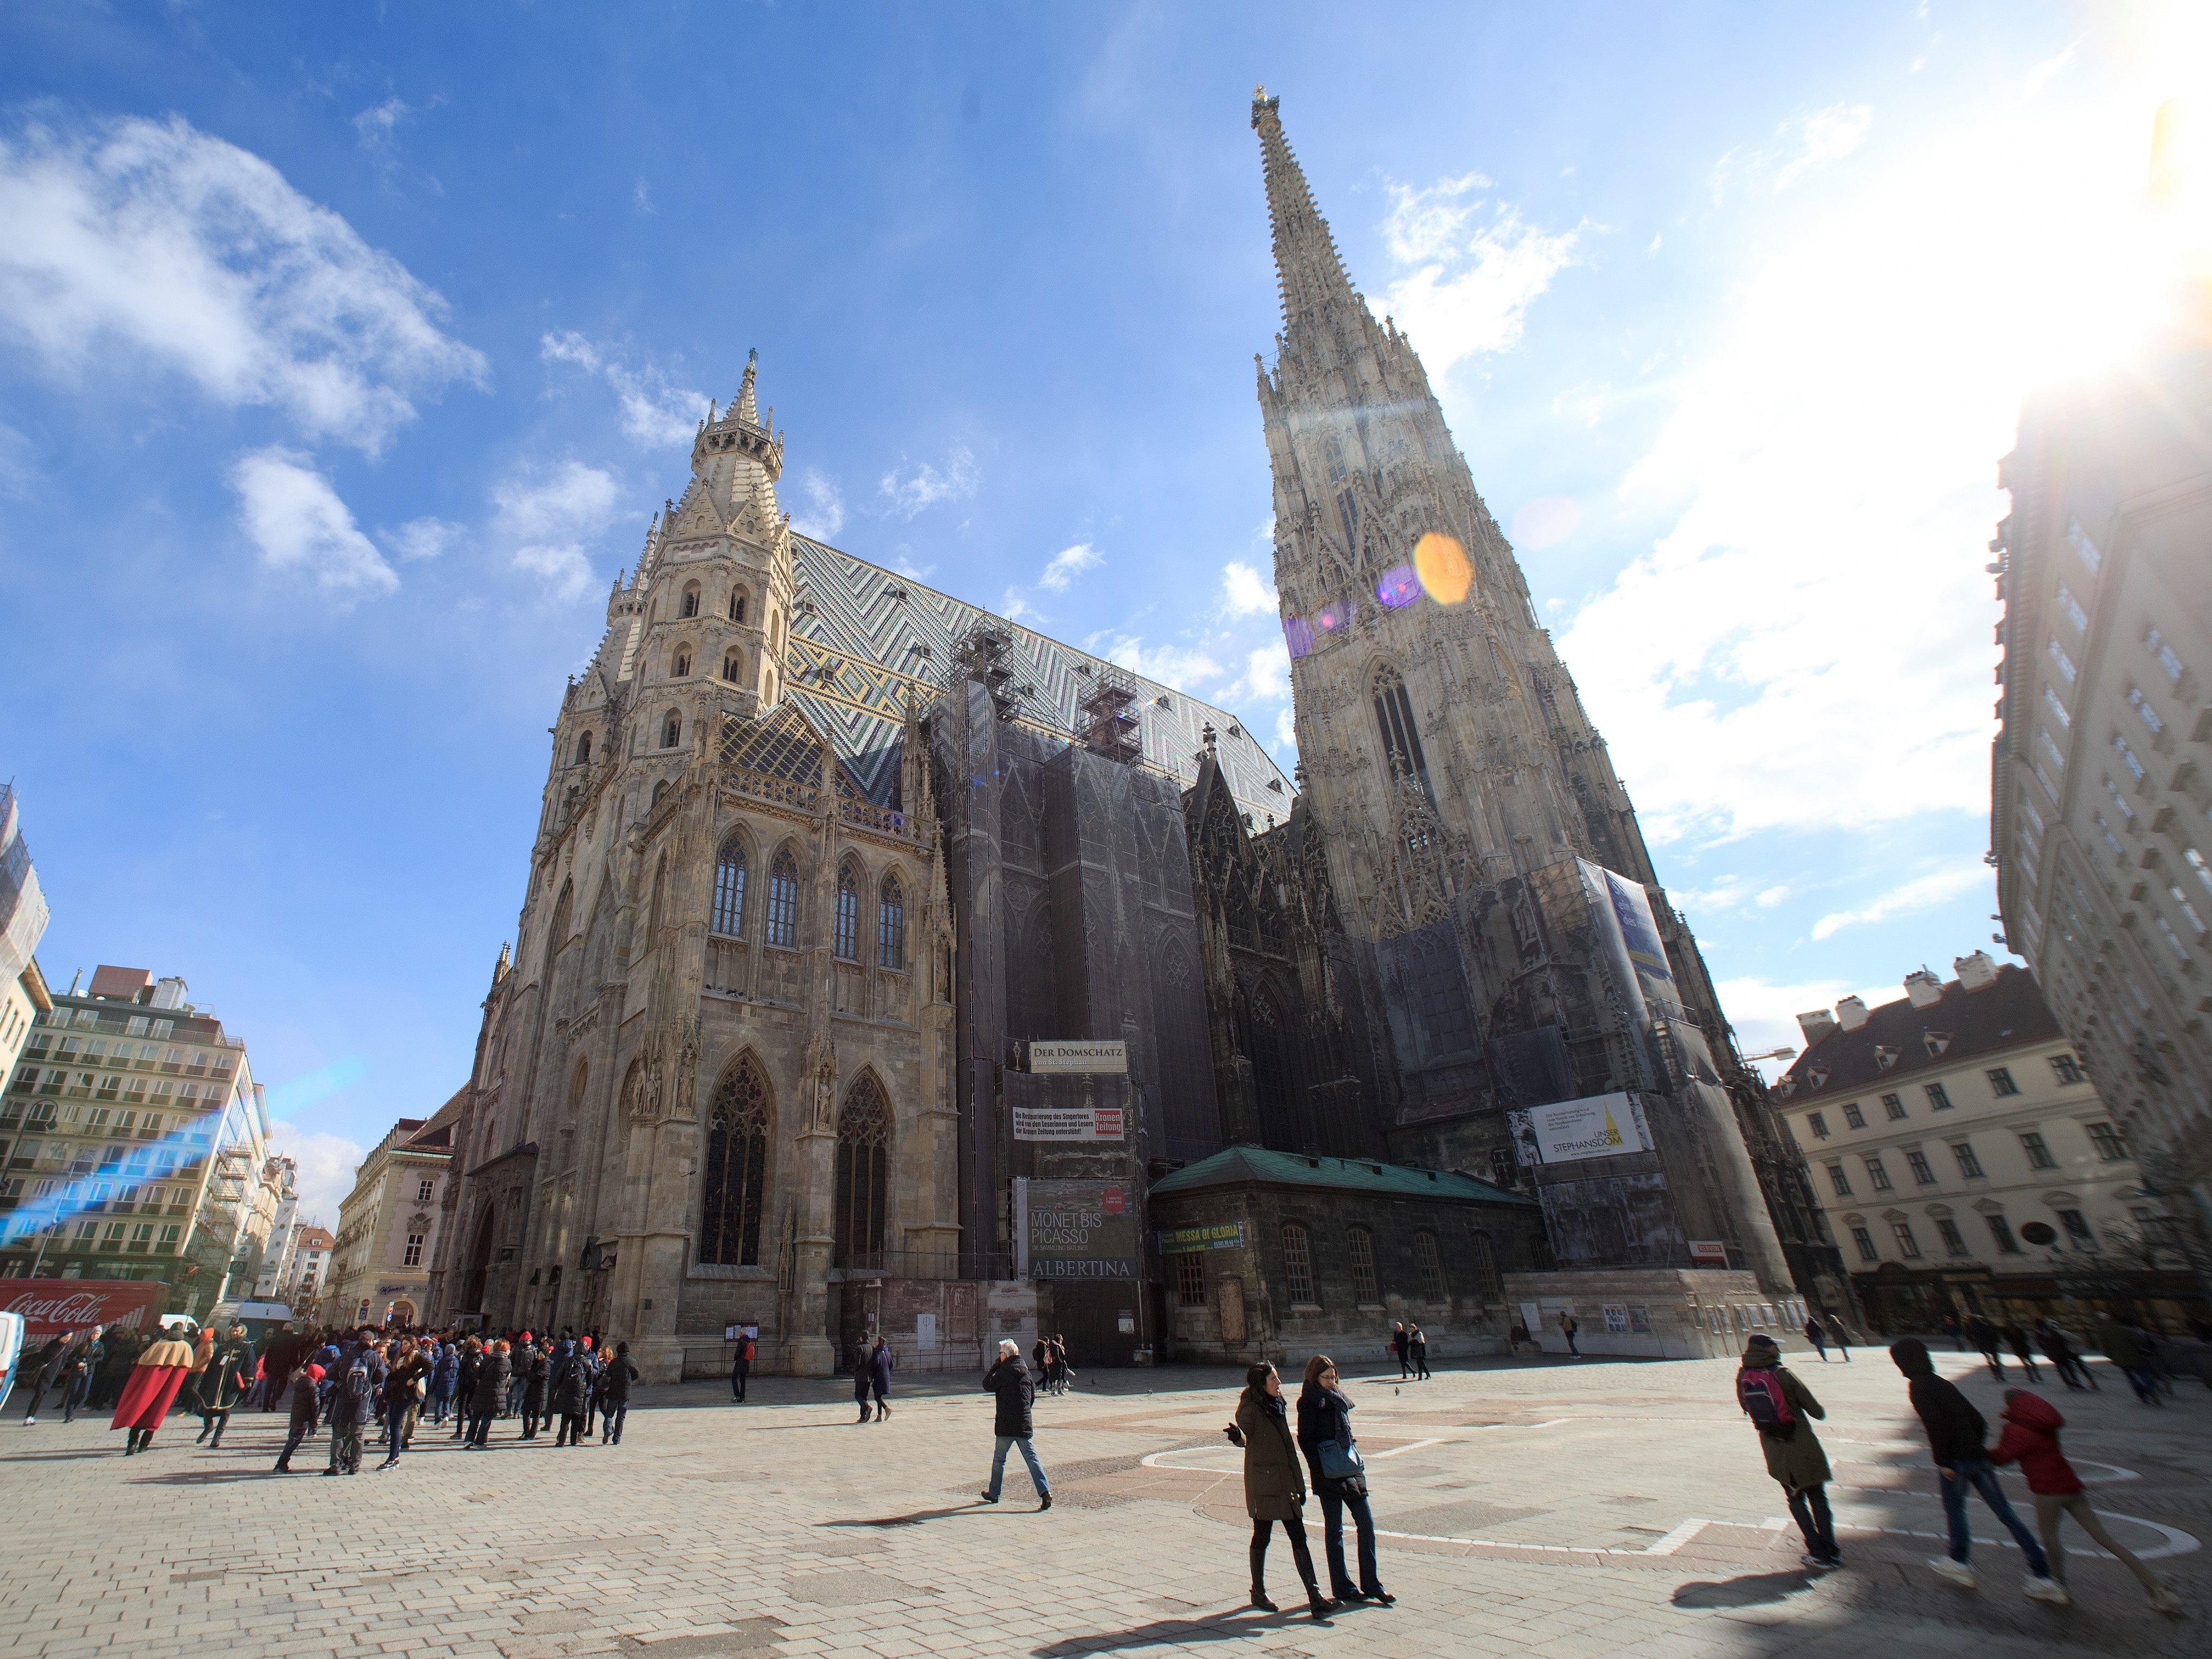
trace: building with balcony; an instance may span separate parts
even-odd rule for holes
[[[241,1237],[252,1237],[261,1212],[268,1126],[243,1042],[228,1034],[214,1013],[191,1006],[182,978],[155,980],[147,970],[101,965],[84,994],[58,994],[32,1028],[0,1099],[0,1276],[161,1279],[173,1285],[167,1310],[205,1317],[223,1291]],[[258,1236],[264,1243],[275,1213],[272,1199]]]
[[[0,785],[0,1076],[13,1069],[37,1019],[52,1005],[33,954],[46,927],[49,912],[27,846],[21,834],[17,799],[12,784]]]
[[[325,1290],[316,1305],[325,1322],[415,1325],[425,1316],[441,1205],[453,1157],[453,1132],[465,1097],[465,1089],[451,1098],[428,1120],[401,1118],[359,1165],[354,1188],[343,1201]]]
[[[1852,1269],[1854,1289],[1869,1322],[1879,1332],[1929,1331],[1951,1313],[2027,1323],[2047,1315],[2068,1324],[2104,1308],[2177,1328],[2203,1309],[2123,1131],[2026,969],[1998,966],[1979,951],[1954,963],[1958,978],[1947,983],[1924,969],[1905,977],[1904,999],[1869,1009],[1859,997],[1799,1017],[1808,1046],[1771,1092],[1777,1111],[1809,1162],[1822,1216]]]
[[[296,1223],[288,1273],[280,1282],[278,1297],[294,1308],[295,1319],[307,1319],[317,1310],[324,1296],[335,1238],[328,1230],[313,1223]]]
[[[2033,966],[2063,1031],[2076,1047],[2206,1285],[2212,1284],[2212,357],[2203,333],[2108,379],[2032,401],[1999,477],[2013,503],[1991,545],[2002,612],[1990,839],[2006,943]]]

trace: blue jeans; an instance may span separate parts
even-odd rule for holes
[[[402,1403],[387,1407],[385,1413],[385,1420],[387,1434],[387,1461],[397,1462],[404,1449],[407,1431],[407,1421],[410,1407],[409,1404]]]
[[[1048,1480],[1034,1449],[1031,1437],[997,1435],[988,1496],[995,1502],[1000,1496],[1007,1454],[1010,1448],[1018,1446],[1037,1494],[1041,1498],[1049,1494]]]
[[[601,1407],[602,1425],[602,1437],[611,1443],[618,1443],[627,1418],[628,1401],[611,1401]]]
[[[1346,1570],[1343,1534],[1344,1512],[1348,1509],[1356,1525],[1358,1576],[1357,1593],[1372,1597],[1384,1594],[1378,1573],[1375,1528],[1367,1496],[1331,1489],[1330,1486],[1316,1481],[1314,1487],[1321,1503],[1325,1525],[1325,1549],[1331,1583],[1330,1595],[1340,1600],[1355,1593]]]
[[[1969,1485],[1978,1492],[1997,1519],[2008,1529],[2021,1549],[2033,1577],[2048,1577],[2047,1559],[2035,1535],[2011,1510],[1990,1462],[1985,1460],[1959,1460],[1953,1467],[1950,1478],[1942,1480],[1942,1494],[1948,1529],[1950,1558],[1964,1565],[1968,1561],[1971,1537],[1966,1510],[1966,1496]]]

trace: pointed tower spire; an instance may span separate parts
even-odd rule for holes
[[[756,393],[757,349],[754,348],[749,350],[748,361],[734,410],[734,418],[756,425],[758,420]]]
[[[1352,301],[1356,298],[1327,223],[1316,208],[1304,173],[1282,131],[1277,97],[1269,97],[1261,85],[1255,88],[1250,121],[1261,141],[1265,185],[1286,329],[1291,331],[1334,303]]]

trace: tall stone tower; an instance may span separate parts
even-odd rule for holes
[[[1480,495],[1413,345],[1356,292],[1280,125],[1277,98],[1254,97],[1284,319],[1273,372],[1260,360],[1257,386],[1273,482],[1275,573],[1288,642],[1304,807],[1322,837],[1340,926],[1371,948],[1396,1097],[1380,1103],[1400,1154],[1467,1167],[1510,1167],[1504,1109],[1626,1089],[1670,1095],[1683,1109],[1680,1154],[1668,1171],[1677,1230],[1725,1237],[1736,1263],[1778,1285],[1790,1279],[1768,1211],[1808,1250],[1819,1246],[1798,1159],[1774,1132],[1758,1080],[1740,1062],[1696,943],[1665,901],[1629,799],[1530,599],[1511,548]],[[1592,1250],[1643,1261],[1662,1243],[1612,1244],[1619,1219],[1586,1190],[1588,1215],[1553,1214],[1554,1234],[1594,1227]],[[1632,969],[1607,973],[1595,938],[1648,903],[1652,940]],[[1795,1276],[1813,1284],[1809,1257]]]

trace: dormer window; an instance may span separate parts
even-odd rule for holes
[[[1829,1070],[1824,1066],[1815,1066],[1809,1068],[1808,1074],[1812,1085],[1815,1089],[1825,1086],[1830,1074]]]
[[[1930,1057],[1939,1056],[1944,1054],[1952,1042],[1953,1034],[1949,1032],[1929,1030],[1923,1033],[1922,1040]]]
[[[1875,1053],[1878,1066],[1885,1071],[1893,1066],[1899,1057],[1898,1051],[1883,1045],[1877,1045]]]

